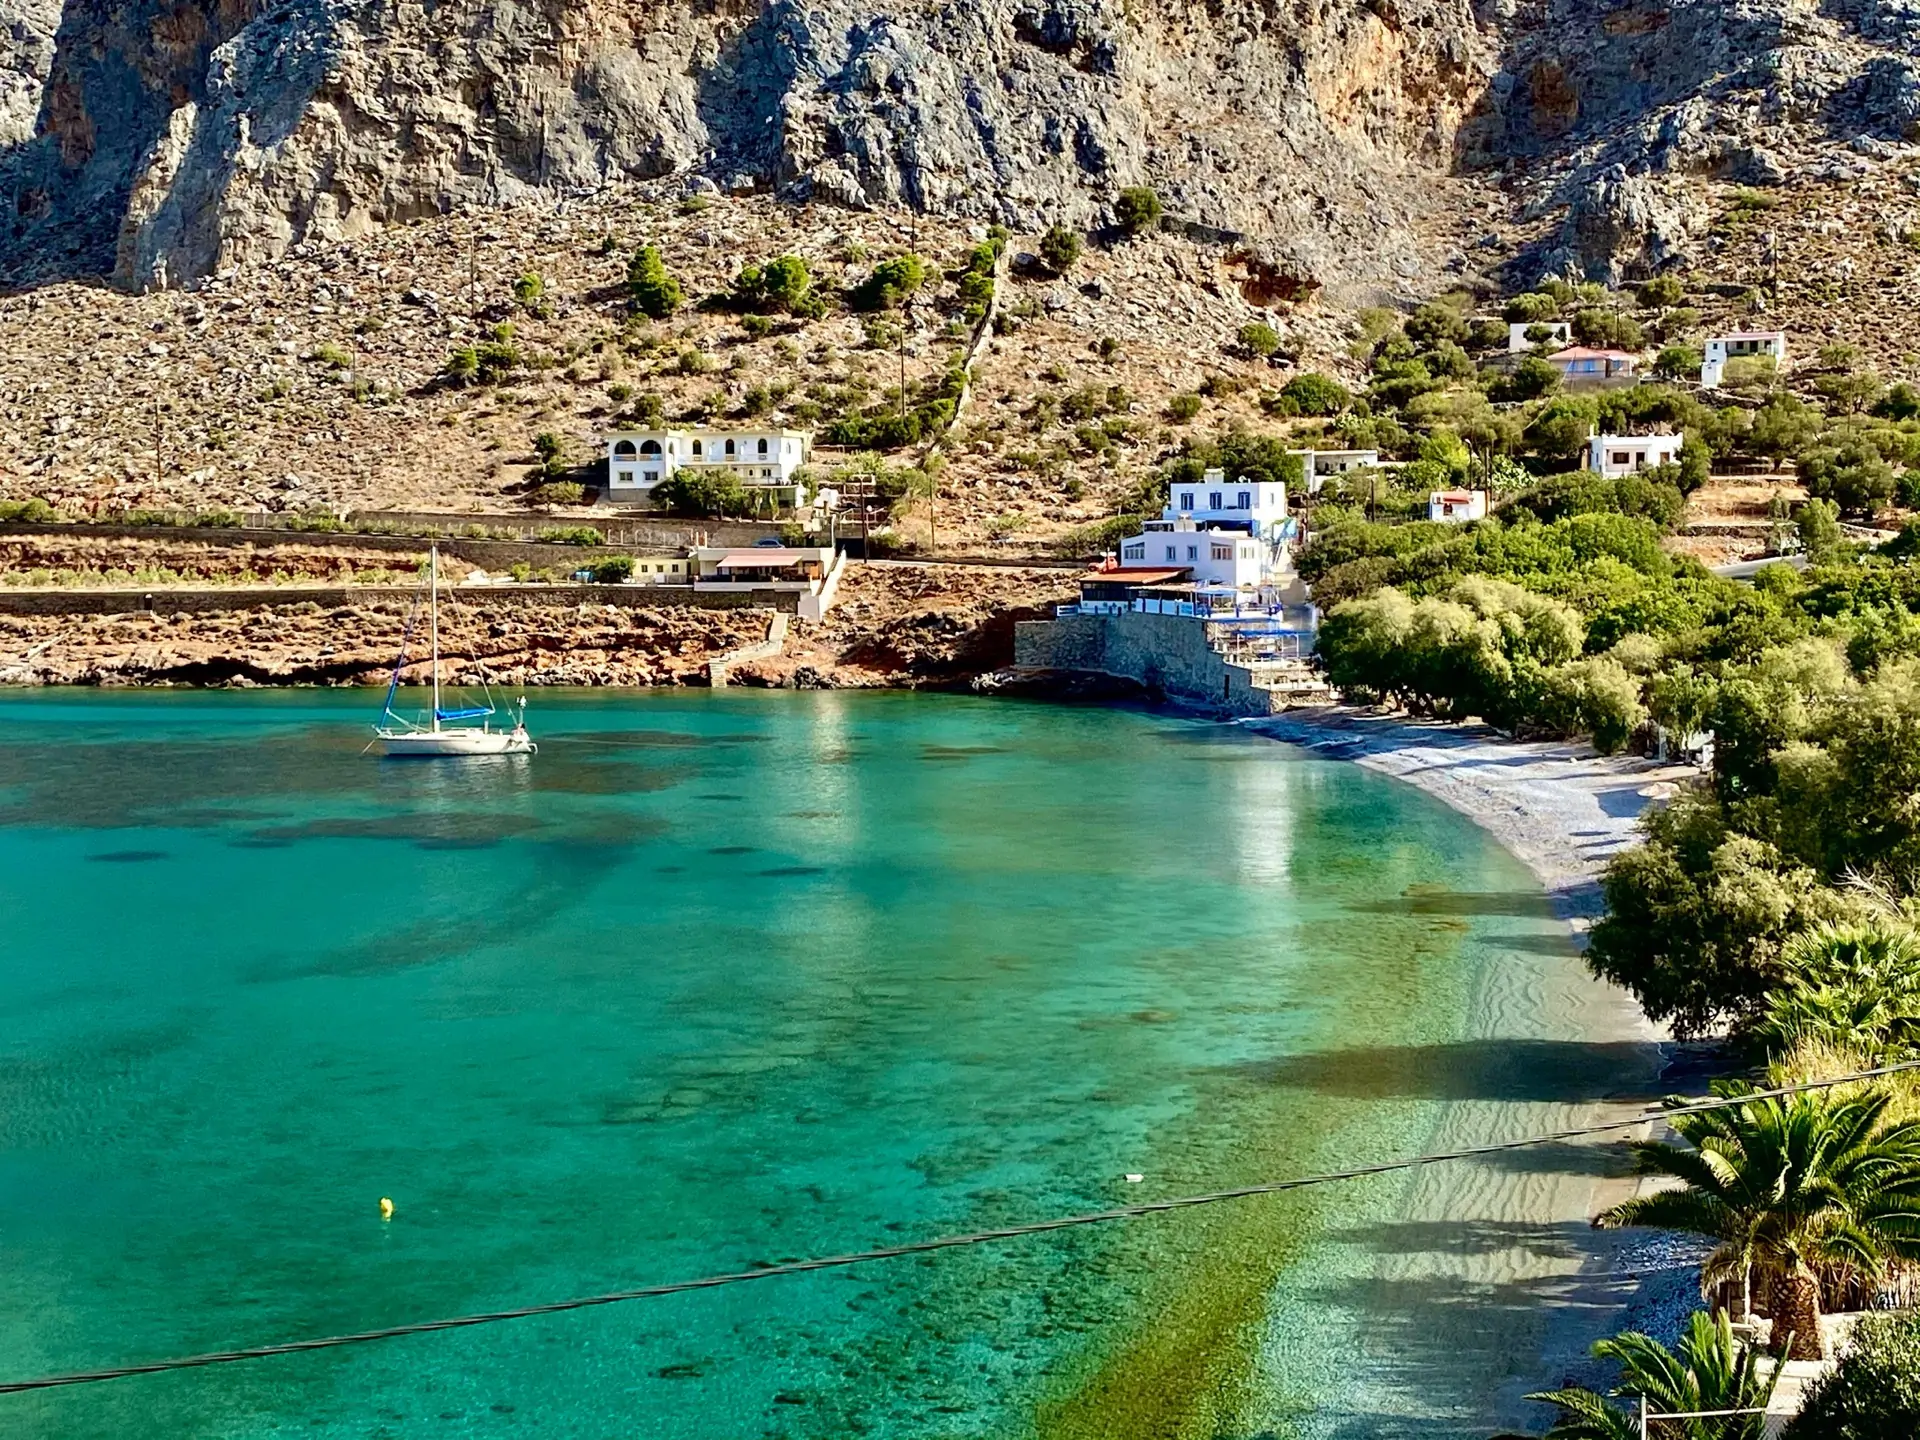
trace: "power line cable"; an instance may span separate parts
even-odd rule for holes
[[[930,1239],[860,1252],[780,1263],[752,1269],[515,1308],[287,1342],[206,1353],[123,1366],[0,1383],[0,1394],[20,1393],[323,1350],[408,1336],[460,1329],[837,1268],[1111,1222],[1512,1151],[1630,1129],[1649,1122],[1864,1081],[1920,1069],[1920,1059],[1830,1078],[1646,1111],[1627,1119],[1377,1163],[1343,1170]]]

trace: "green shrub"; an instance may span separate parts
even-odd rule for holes
[[[516,302],[530,313],[541,314],[545,285],[544,278],[536,272],[526,272],[513,281],[512,292]]]
[[[1664,379],[1673,380],[1689,379],[1697,376],[1703,363],[1701,353],[1691,346],[1680,344],[1666,345],[1659,353],[1652,368],[1655,374]]]
[[[1142,186],[1122,189],[1115,201],[1115,214],[1117,223],[1127,234],[1136,235],[1157,228],[1163,214],[1162,202],[1154,189]]]
[[[621,584],[628,580],[634,572],[635,562],[631,557],[623,556],[607,557],[592,567],[592,571],[594,583],[606,585]]]
[[[585,497],[585,487],[578,482],[550,481],[537,486],[531,493],[529,498],[537,505],[576,505],[582,503]]]
[[[350,352],[330,342],[322,342],[313,349],[307,358],[336,370],[349,368],[353,362],[353,357]]]
[[[1488,389],[1489,399],[1499,402],[1525,402],[1541,398],[1553,392],[1560,383],[1560,371],[1540,356],[1525,353],[1508,371],[1498,375]]]
[[[1078,232],[1056,222],[1043,235],[1039,243],[1039,254],[1044,263],[1055,273],[1064,275],[1070,270],[1081,254],[1083,242]]]
[[[741,318],[741,329],[750,340],[763,339],[772,332],[773,322],[768,316],[757,313],[749,313]]]
[[[1241,347],[1256,357],[1267,358],[1275,354],[1280,346],[1280,338],[1275,330],[1265,322],[1253,321],[1243,325],[1237,333],[1237,340]]]
[[[1183,424],[1189,422],[1199,414],[1203,403],[1200,395],[1185,391],[1171,397],[1167,405],[1167,415],[1174,423]]]
[[[632,386],[622,383],[616,383],[609,386],[607,391],[609,399],[617,404],[622,404],[631,398],[633,394]]]
[[[1326,375],[1315,372],[1307,372],[1292,377],[1279,391],[1284,413],[1315,417],[1330,417],[1351,407],[1352,397],[1345,387]]]
[[[759,266],[749,265],[743,268],[734,281],[732,294],[734,303],[743,308],[759,312],[776,311],[803,313],[809,310],[810,273],[804,258],[788,253]]]
[[[17,501],[0,501],[0,522],[13,523],[50,523],[58,518],[57,513],[47,501],[39,496]]]
[[[853,291],[849,299],[856,310],[871,312],[896,308],[925,282],[927,272],[924,262],[916,255],[908,253],[880,262],[873,270]]]
[[[648,244],[637,250],[629,264],[627,279],[629,294],[635,308],[641,313],[656,319],[668,318],[683,305],[685,300],[684,290],[677,278],[667,271],[661,254],[657,247]]]
[[[597,547],[604,543],[603,533],[595,527],[580,525],[573,526],[541,528],[533,538],[540,543],[561,544],[585,547]]]
[[[1553,295],[1542,291],[1532,291],[1515,296],[1506,303],[1502,315],[1508,322],[1530,324],[1557,319],[1559,312],[1559,302]]]
[[[1849,439],[1839,446],[1816,450],[1801,457],[1800,474],[1811,496],[1834,501],[1844,513],[1867,514],[1891,498],[1895,489],[1893,469],[1867,440]]]
[[[1635,319],[1612,310],[1595,307],[1578,311],[1573,315],[1571,323],[1573,336],[1580,344],[1597,347],[1614,348],[1626,351],[1639,351],[1647,345],[1645,332]]]
[[[1784,1431],[1784,1440],[1907,1440],[1920,1435],[1920,1314],[1911,1312],[1896,1316],[1866,1316],[1860,1321],[1850,1348],[1832,1371],[1814,1382],[1797,1414]]]
[[[1642,283],[1637,289],[1637,298],[1643,308],[1663,309],[1678,305],[1685,297],[1685,286],[1678,276],[1665,272]]]
[[[1470,327],[1464,317],[1454,308],[1439,302],[1429,302],[1418,307],[1405,323],[1404,330],[1408,339],[1423,348],[1430,348],[1444,341],[1462,346],[1470,337]]]
[[[654,491],[656,501],[672,514],[692,517],[713,518],[746,514],[750,498],[737,476],[725,471],[708,473],[682,469],[657,485]]]

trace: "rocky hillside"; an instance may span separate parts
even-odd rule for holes
[[[110,275],[127,287],[177,283],[463,205],[541,204],[624,180],[659,179],[856,207],[906,207],[1036,229],[1052,218],[1097,225],[1119,186],[1151,182],[1181,217],[1252,236],[1286,285],[1436,289],[1513,221],[1529,227],[1521,264],[1598,271],[1680,257],[1699,239],[1690,183],[1704,174],[1762,184],[1834,170],[1905,138],[1920,115],[1920,10],[1904,0],[1310,0],[1290,6],[1173,4],[1171,0],[989,0],[985,3],[653,4],[360,0],[7,0],[0,50],[0,169],[14,212],[0,239],[0,276]]]

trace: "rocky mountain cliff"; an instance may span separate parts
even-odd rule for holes
[[[1460,242],[1494,226],[1532,226],[1523,266],[1608,272],[1683,258],[1698,228],[1687,185],[1702,174],[1773,184],[1810,165],[1849,165],[1828,151],[1901,143],[1920,116],[1920,7],[1911,0],[1217,0],[989,0],[876,7],[862,1],[618,0],[65,0],[0,0],[0,180],[13,208],[0,230],[0,279],[17,285],[56,275],[107,275],[129,288],[172,284],[456,206],[552,203],[624,179],[685,175],[687,185],[1008,220],[1024,230],[1054,218],[1096,226],[1121,185],[1152,183],[1179,217],[1252,237],[1280,295],[1328,284],[1354,290],[1431,289],[1472,263]]]

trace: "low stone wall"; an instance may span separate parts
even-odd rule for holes
[[[106,523],[14,522],[0,524],[0,534],[127,539],[263,549],[290,545],[315,550],[424,557],[431,545],[436,545],[444,556],[491,571],[506,572],[520,562],[541,569],[589,566],[606,557],[647,551],[648,547],[631,545],[578,546],[548,542],[372,534],[348,532],[314,532],[236,527],[177,527],[135,526]],[[655,548],[676,553],[684,547],[677,540]]]
[[[1065,617],[1049,621],[1019,622],[1015,628],[1015,668],[1102,674],[1134,681],[1166,696],[1234,715],[1268,715],[1285,707],[1285,697],[1256,683],[1256,673],[1245,666],[1229,663],[1207,644],[1203,626],[1190,617],[1128,612],[1114,615]]]
[[[57,614],[208,613],[313,605],[327,610],[384,603],[410,605],[421,592],[418,586],[228,586],[109,590],[0,587],[0,614],[51,615]],[[459,588],[451,592],[452,603],[477,610],[594,605],[641,608],[761,609],[796,614],[799,592],[766,590],[714,592],[676,586],[518,585]]]

